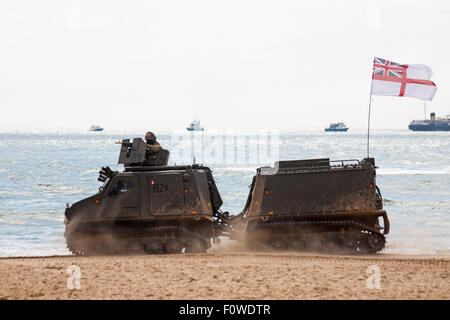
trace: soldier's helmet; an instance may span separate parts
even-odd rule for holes
[[[146,133],[145,138],[146,141],[156,141],[156,137],[153,133],[149,131],[149,132]]]

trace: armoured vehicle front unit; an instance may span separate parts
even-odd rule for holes
[[[122,140],[119,163],[124,165],[124,172],[113,171],[107,167],[100,171],[99,181],[105,182],[97,194],[75,203],[66,209],[65,216],[66,229],[65,235],[68,248],[76,254],[156,253],[203,252],[211,246],[211,240],[216,237],[215,226],[220,223],[222,214],[219,210],[222,202],[210,169],[200,165],[180,166],[167,166],[169,152],[162,148],[157,155],[149,156],[146,150],[146,144],[140,137],[132,141]]]
[[[254,177],[245,207],[241,214],[234,218],[232,236],[234,238],[246,241],[252,247],[265,247],[281,250],[319,250],[323,249],[350,252],[372,253],[382,250],[385,244],[384,234],[389,233],[389,221],[386,213],[382,208],[382,198],[375,181],[375,165],[373,157],[359,161],[331,161],[327,159],[319,159],[276,162],[274,167],[263,167],[258,169]]]

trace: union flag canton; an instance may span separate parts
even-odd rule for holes
[[[373,72],[374,75],[385,76],[391,77],[402,78],[405,65],[379,58],[375,57],[374,59]]]
[[[384,59],[375,57],[373,61],[373,67],[371,93],[375,95],[396,96],[406,96],[418,98],[424,100],[431,101],[436,93],[437,88],[435,84],[431,81],[432,71],[429,66],[422,64],[401,64]]]

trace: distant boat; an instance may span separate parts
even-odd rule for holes
[[[441,118],[436,118],[435,113],[430,113],[430,120],[427,119],[423,120],[414,120],[409,124],[408,128],[413,131],[450,131],[450,115],[445,116],[447,117]]]
[[[204,131],[204,129],[201,125],[199,120],[197,119],[195,120],[194,121],[190,123],[189,127],[186,128],[188,132],[189,131]]]
[[[349,128],[342,122],[337,122],[339,123],[333,123],[328,126],[330,127],[325,128],[325,132],[347,132]]]
[[[90,131],[103,131],[103,128],[97,125],[92,125],[89,130]]]

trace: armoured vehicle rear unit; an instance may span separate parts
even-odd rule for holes
[[[75,254],[114,254],[139,252],[156,253],[203,252],[211,246],[211,239],[216,238],[215,229],[224,215],[219,211],[222,201],[209,168],[197,165],[183,166],[167,166],[169,151],[161,148],[156,154],[149,154],[146,143],[141,138],[135,138],[132,142],[123,139],[118,163],[124,165],[124,172],[113,171],[108,167],[102,168],[98,180],[104,183],[96,194],[67,207],[65,213],[66,230],[65,235],[68,248]]]
[[[382,250],[385,244],[384,234],[389,233],[389,221],[386,213],[382,208],[382,198],[375,181],[375,165],[373,157],[365,160],[335,161],[321,159],[286,161],[275,162],[275,166],[258,168],[253,180],[245,208],[242,213],[233,219],[232,238],[248,241],[249,246],[258,248],[267,247],[279,250],[334,250],[346,252],[372,253]]]

